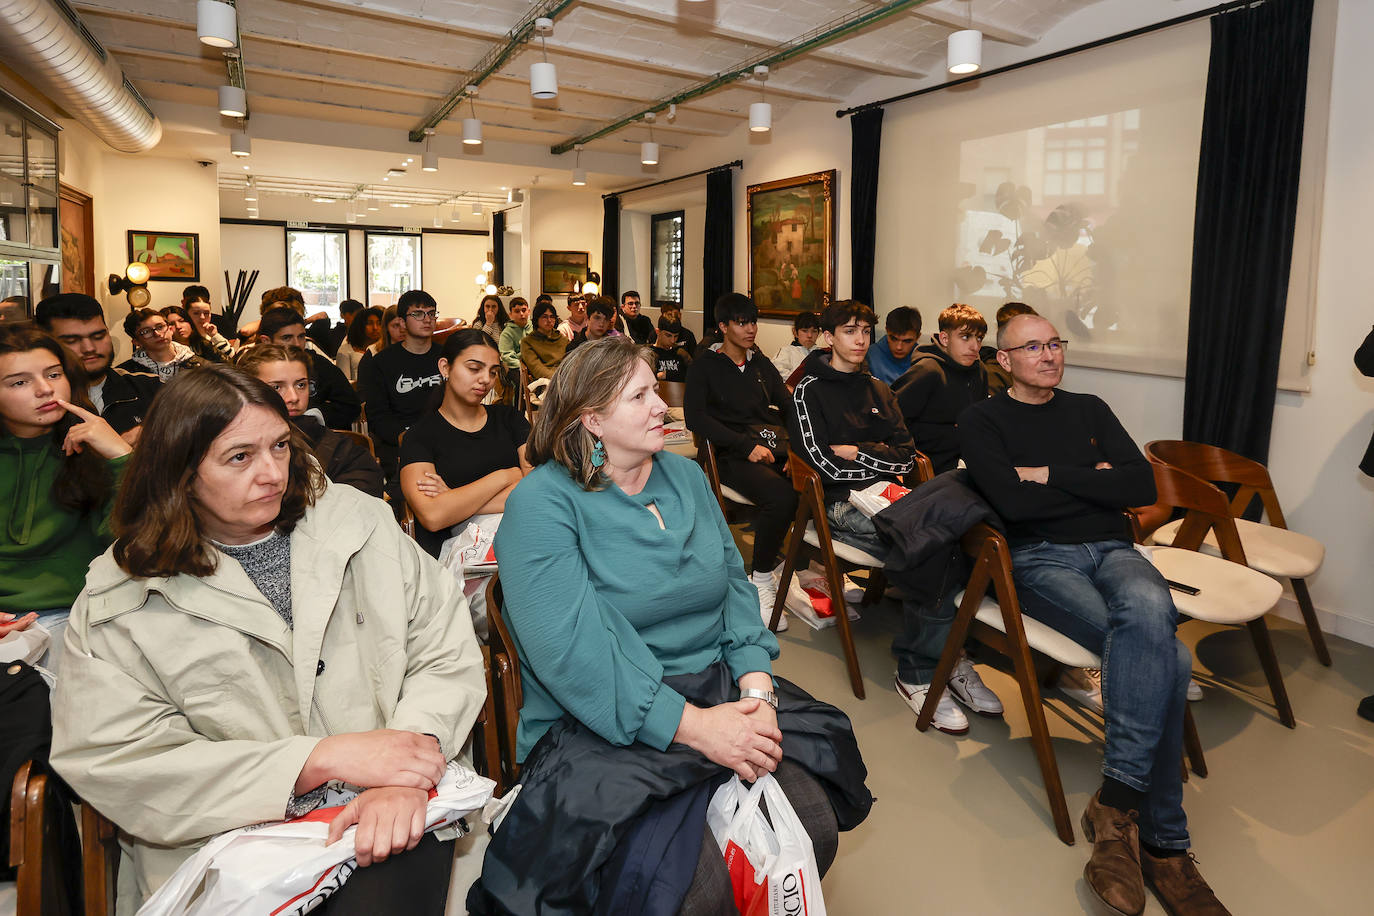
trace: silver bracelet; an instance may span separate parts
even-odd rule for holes
[[[767,703],[775,712],[778,708],[778,699],[776,695],[773,691],[754,688],[746,688],[741,690],[740,695],[740,699],[747,699],[752,698],[761,700]]]

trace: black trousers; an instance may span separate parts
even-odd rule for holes
[[[409,916],[445,916],[455,845],[452,841],[439,841],[432,833],[426,835],[414,849],[390,856],[387,860],[355,871],[339,891],[313,912],[330,916],[374,916],[387,913],[403,913]]]
[[[757,503],[754,525],[755,533],[752,567],[753,572],[770,572],[777,566],[786,533],[796,513],[797,495],[789,479],[782,471],[781,462],[757,463],[734,457],[717,456],[721,481]]]

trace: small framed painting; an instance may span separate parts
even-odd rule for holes
[[[551,294],[570,293],[580,288],[581,284],[586,282],[589,268],[589,252],[582,251],[542,250],[540,254],[541,262],[542,292]]]
[[[836,170],[831,170],[747,186],[747,199],[750,252],[749,261],[750,293],[761,315],[788,318],[803,310],[819,311],[835,290],[835,210],[834,201]]]
[[[200,280],[199,261],[199,237],[197,233],[178,233],[129,230],[127,234],[128,242],[128,259],[130,263],[138,262],[148,265],[151,281],[163,280],[186,282],[194,282]]]

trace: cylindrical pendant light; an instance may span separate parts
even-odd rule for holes
[[[218,96],[219,112],[222,116],[238,118],[245,117],[247,113],[246,98],[246,93],[243,88],[232,85],[221,85],[218,89]]]
[[[197,29],[199,40],[209,46],[219,48],[229,48],[237,45],[236,9],[232,5],[214,0],[197,0]]]
[[[424,128],[425,140],[425,147],[422,156],[422,171],[429,172],[438,172],[438,157],[437,152],[433,151],[431,147],[432,143],[432,138],[435,132],[435,128]],[[408,158],[407,162],[412,161]]]
[[[952,74],[965,75],[977,72],[981,69],[981,56],[982,32],[973,28],[954,32],[949,36],[947,46],[947,69]]]
[[[379,211],[380,207],[376,199],[374,198],[368,200],[366,208],[369,211]]]
[[[482,135],[482,124],[480,120],[475,117],[463,118],[462,125],[463,138],[462,142],[467,145],[479,145],[483,142]]]
[[[585,169],[579,167],[573,170],[572,179],[573,186],[582,187],[587,185],[587,173]]]
[[[231,131],[230,137],[231,143],[231,151],[232,155],[241,158],[251,156],[251,142],[247,133],[241,130]]]
[[[762,101],[751,104],[749,110],[749,123],[751,132],[766,132],[771,130],[771,103]]]
[[[471,214],[476,217],[483,217],[483,209],[481,203],[473,203],[471,207]]]
[[[557,96],[557,89],[556,68],[554,64],[546,61],[541,61],[532,64],[530,70],[530,89],[532,97],[538,99],[551,99]]]
[[[644,165],[654,165],[658,164],[659,158],[659,144],[651,141],[646,141],[641,143],[641,163]]]

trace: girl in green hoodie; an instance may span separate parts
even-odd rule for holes
[[[84,584],[87,567],[109,545],[108,513],[130,446],[96,413],[86,399],[84,378],[64,347],[55,339],[27,324],[0,324],[0,635],[40,623],[53,635],[47,657],[38,661],[55,670],[68,611]]]

